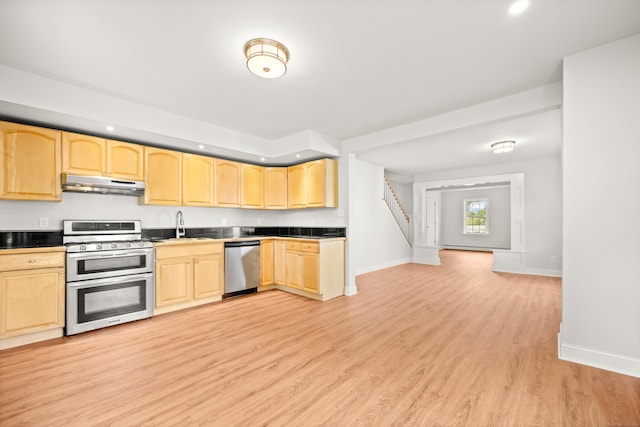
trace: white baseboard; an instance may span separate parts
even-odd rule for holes
[[[493,260],[492,271],[497,272],[534,275],[556,277],[562,277],[562,270],[558,269],[549,269],[533,268],[525,266],[526,252],[505,250],[493,250]]]
[[[610,371],[639,378],[640,378],[640,359],[610,353],[564,342],[562,331],[562,325],[560,325],[560,331],[558,334],[558,355],[559,359],[567,361]]]
[[[562,270],[551,269],[547,269],[531,268],[527,267],[524,274],[526,274],[542,276],[557,277],[561,278],[562,276]]]
[[[345,286],[345,291],[344,295],[347,296],[353,296],[357,294],[357,289],[355,286],[351,287],[347,286],[346,288]]]
[[[403,258],[386,262],[364,267],[358,268],[354,271],[356,276],[386,268],[409,263],[411,262],[411,258]]]

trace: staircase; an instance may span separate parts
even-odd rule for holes
[[[410,218],[404,209],[397,196],[387,176],[384,176],[384,189],[383,194],[384,200],[405,238],[410,246],[412,245]]]

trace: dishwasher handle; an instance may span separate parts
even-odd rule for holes
[[[257,240],[250,240],[248,241],[241,241],[225,242],[224,245],[225,248],[241,247],[252,246],[259,246],[261,241]]]

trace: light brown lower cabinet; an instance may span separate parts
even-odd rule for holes
[[[285,283],[286,272],[285,261],[286,254],[285,241],[283,240],[274,240],[274,285],[284,285]]]
[[[274,276],[275,271],[274,246],[274,240],[262,240],[260,243],[260,284],[259,291],[270,289],[275,287]]]
[[[31,253],[26,250],[10,251],[1,251],[7,254],[0,254],[0,349],[61,336],[65,322],[64,312],[65,296],[65,247],[47,251],[37,250]],[[5,341],[10,338],[14,341]]]
[[[344,294],[345,276],[344,239],[330,239],[315,241],[299,241],[285,240],[284,271],[284,286],[278,282],[276,273],[276,283],[279,289],[285,290],[316,299],[325,300],[339,296]],[[278,271],[277,261],[279,257],[276,248],[276,272]]]
[[[189,243],[178,242],[174,244],[170,243],[157,244],[156,249],[155,295],[156,299],[154,314],[160,314],[218,300],[224,291],[224,246],[223,242]]]
[[[301,249],[301,242],[287,241],[286,244],[285,271],[285,286],[296,289],[302,289],[302,277],[303,267]]]

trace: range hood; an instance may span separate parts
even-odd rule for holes
[[[100,176],[84,176],[78,175],[62,174],[62,190],[69,192],[100,193],[98,194],[115,194],[135,196],[143,195],[146,187],[145,181],[132,181]]]

